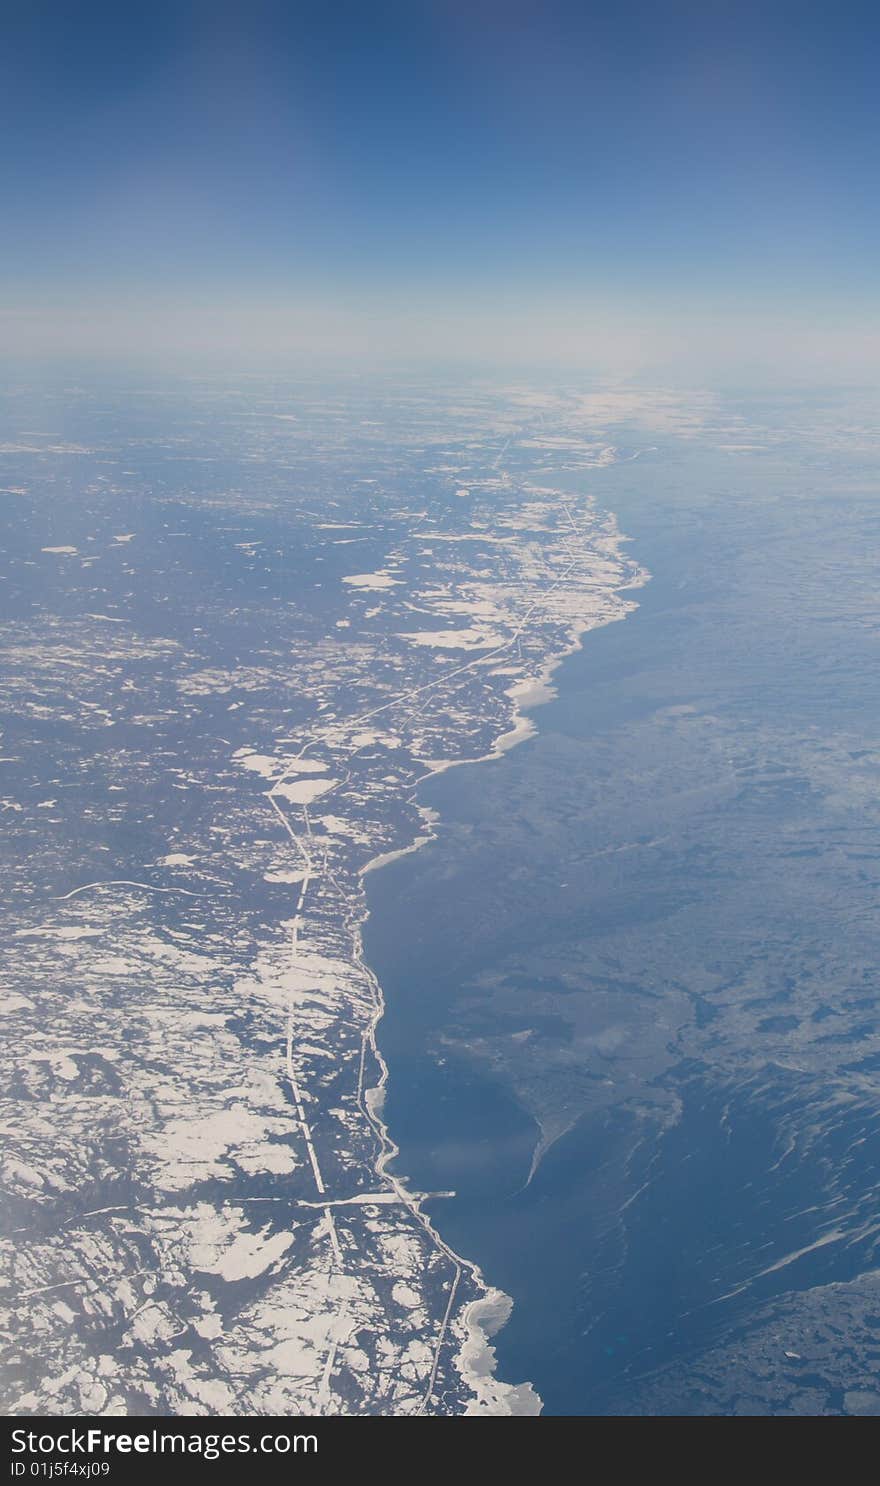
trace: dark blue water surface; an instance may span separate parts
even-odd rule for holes
[[[654,575],[627,620],[590,634],[557,674],[558,699],[534,713],[540,735],[500,761],[457,769],[425,785],[421,797],[444,822],[437,843],[371,877],[366,949],[388,999],[380,1040],[390,1066],[388,1121],[401,1150],[398,1166],[423,1190],[455,1190],[430,1209],[443,1236],[515,1299],[512,1319],[496,1341],[501,1377],[532,1380],[550,1413],[745,1411],[795,1413],[808,1398],[833,1413],[877,1362],[826,1335],[819,1358],[816,1305],[828,1321],[828,1284],[852,1285],[872,1264],[871,1191],[880,1176],[875,1084],[880,1055],[872,909],[878,881],[876,615],[870,559],[878,534],[876,456],[781,435],[761,449],[732,453],[703,440],[662,443],[631,464],[560,479],[614,510],[637,558]],[[705,1358],[743,1356],[755,1376],[734,1399],[722,1383],[700,1382]],[[564,1106],[567,1126],[524,1189],[542,1115]],[[754,1363],[755,1349],[797,1331],[784,1385]]]

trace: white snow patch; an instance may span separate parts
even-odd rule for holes
[[[33,1008],[34,1004],[32,1000],[17,993],[13,992],[8,992],[0,1001],[0,1014],[10,1014],[17,1010]]]
[[[344,577],[342,581],[350,586],[361,590],[376,591],[390,588],[400,584],[400,580],[394,579],[388,575],[380,572],[369,574],[357,574]]]
[[[411,643],[433,648],[473,650],[494,648],[503,645],[503,637],[499,634],[488,632],[480,628],[471,628],[436,631],[426,631],[402,633],[400,637],[407,640]]]
[[[294,804],[307,805],[337,785],[339,781],[334,779],[318,780],[305,780],[280,783],[274,787],[272,794],[280,796]]]
[[[83,938],[94,938],[99,937],[105,932],[101,929],[80,928],[72,926],[66,926],[57,928],[43,927],[31,929],[24,929],[15,931],[13,937],[18,938],[52,938],[62,940],[75,940]]]
[[[396,1303],[408,1309],[418,1308],[422,1304],[422,1299],[418,1292],[409,1285],[402,1282],[398,1282],[393,1285],[392,1296]]]
[[[233,756],[243,767],[266,778],[284,777],[289,774],[309,774],[326,772],[328,766],[326,762],[308,758],[286,757],[274,757],[255,753],[245,747],[236,751]]]

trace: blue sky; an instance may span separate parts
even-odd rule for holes
[[[395,0],[391,3],[245,3],[69,3],[14,0],[4,8],[3,232],[0,247],[0,296],[12,328],[63,325],[76,337],[76,312],[88,307],[90,326],[131,335],[163,305],[181,326],[228,315],[231,335],[268,333],[272,312],[298,314],[305,338],[337,335],[346,323],[410,325],[440,345],[475,321],[565,326],[574,315],[611,327],[617,322],[721,324],[752,316],[863,330],[878,309],[878,22],[876,6],[710,0],[604,4],[527,0]]]

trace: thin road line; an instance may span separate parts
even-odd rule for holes
[[[51,901],[65,901],[87,891],[106,887],[129,886],[151,892],[160,893],[180,894],[197,898],[210,898],[210,894],[195,892],[178,887],[169,888],[128,880],[102,880],[80,886],[63,895],[55,895]]]

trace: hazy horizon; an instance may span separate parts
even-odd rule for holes
[[[880,307],[875,266],[880,214],[870,185],[878,135],[874,90],[877,18],[865,5],[754,4],[586,5],[425,0],[421,3],[286,5],[160,4],[148,12],[90,2],[71,11],[50,3],[25,7],[9,19],[4,71],[6,108],[5,227],[0,256],[0,332],[5,356],[111,355],[240,357],[447,358],[504,364],[557,363],[613,376],[665,374],[871,381],[880,369]]]

